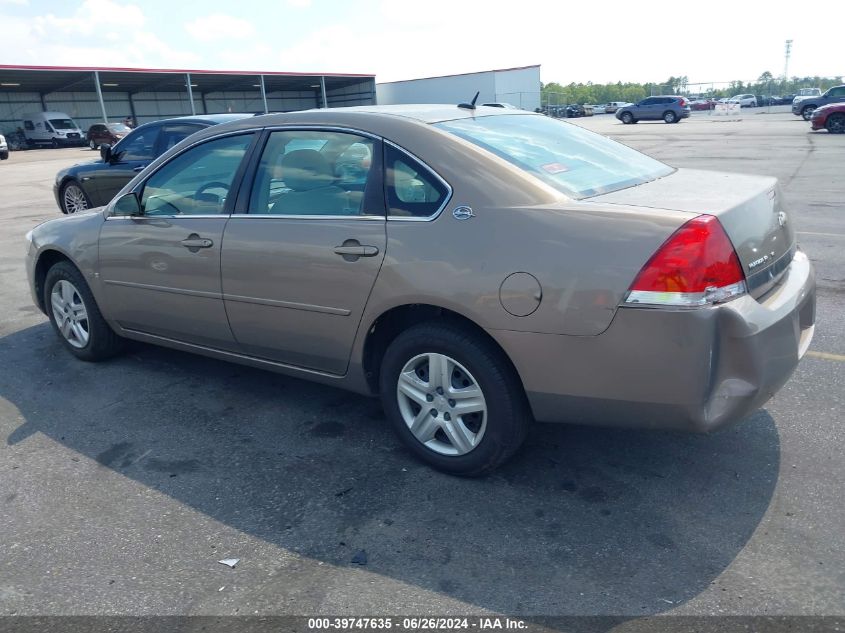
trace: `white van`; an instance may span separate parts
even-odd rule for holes
[[[86,141],[85,136],[73,119],[63,112],[48,112],[31,113],[23,115],[23,131],[28,145],[49,145],[53,147],[84,145]]]

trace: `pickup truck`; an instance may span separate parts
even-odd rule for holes
[[[819,107],[833,103],[845,102],[845,85],[833,86],[820,96],[813,95],[809,96],[796,96],[792,103],[792,113],[797,116],[802,116],[804,120],[809,121],[812,116],[813,110]]]

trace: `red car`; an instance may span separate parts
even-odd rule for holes
[[[826,129],[833,134],[838,134],[845,133],[845,103],[833,103],[818,108],[813,111],[811,118],[811,126],[812,130],[817,130]]]
[[[87,133],[87,139],[89,147],[93,150],[99,149],[100,145],[105,144],[113,145],[132,130],[123,123],[109,123],[107,124],[97,124],[91,125]]]

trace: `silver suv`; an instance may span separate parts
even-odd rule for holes
[[[635,104],[628,104],[618,109],[615,114],[616,118],[626,124],[636,123],[642,120],[662,120],[666,123],[676,123],[682,119],[690,116],[690,104],[684,97],[673,95],[666,96],[651,96]]]

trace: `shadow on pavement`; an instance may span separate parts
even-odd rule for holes
[[[467,480],[441,475],[414,461],[389,431],[378,401],[286,377],[177,352],[139,345],[112,362],[96,365],[78,362],[63,350],[46,323],[0,339],[0,355],[11,370],[0,385],[0,396],[17,407],[25,422],[4,440],[11,447],[38,433],[221,522],[303,556],[346,568],[359,548],[368,551],[367,570],[486,609],[509,614],[651,614],[671,609],[701,593],[734,560],[759,524],[771,500],[779,469],[780,441],[772,418],[762,410],[739,426],[708,436],[545,425],[537,425],[517,458],[487,479]]]

